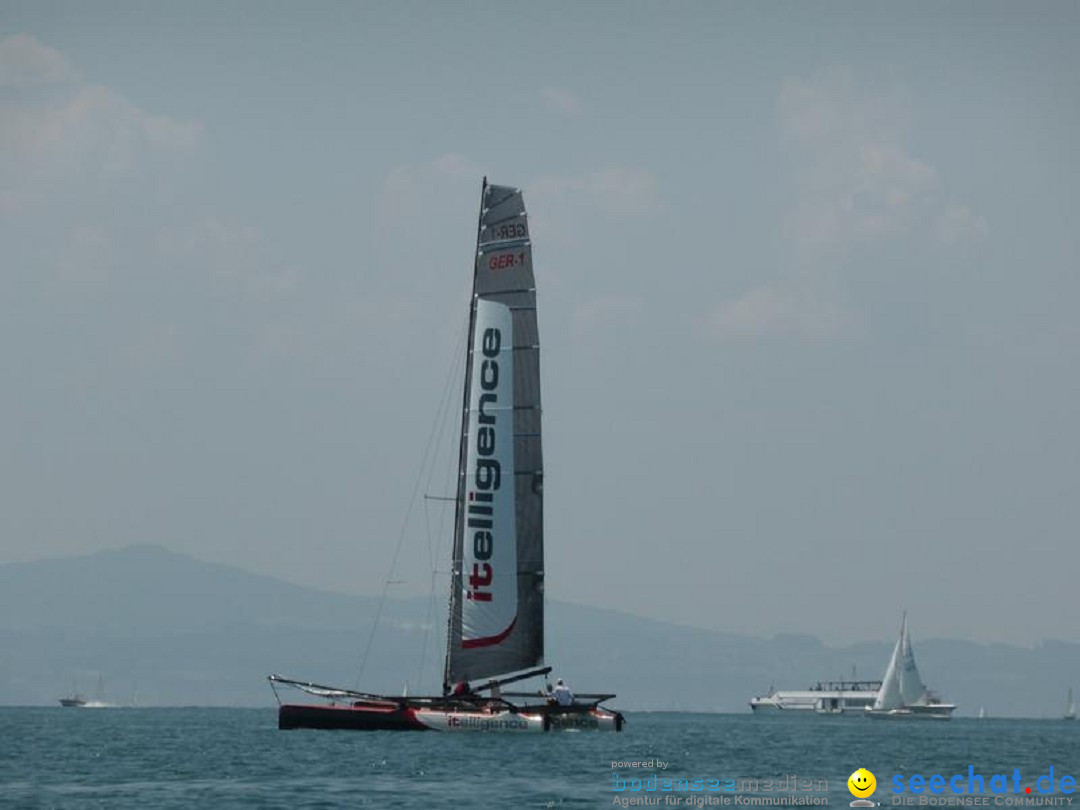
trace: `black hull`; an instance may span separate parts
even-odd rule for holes
[[[411,710],[399,708],[390,709],[348,706],[282,704],[279,708],[278,728],[284,730],[301,728],[326,730],[389,731],[428,731],[427,727],[417,722]]]
[[[625,720],[621,713],[593,706],[574,707],[532,706],[519,711],[494,711],[456,705],[399,705],[391,707],[384,704],[359,703],[352,705],[285,704],[279,706],[278,727],[283,730],[302,729],[370,731],[457,731],[478,730],[530,732],[565,731],[622,731]]]

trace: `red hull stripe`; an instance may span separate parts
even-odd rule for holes
[[[462,647],[467,649],[472,648],[486,647],[498,644],[504,641],[512,631],[516,623],[516,614],[515,617],[507,628],[499,634],[490,637],[475,639],[462,639]]]

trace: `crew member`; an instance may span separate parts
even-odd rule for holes
[[[565,684],[562,678],[557,679],[555,687],[552,691],[552,695],[557,705],[562,706],[571,706],[574,702],[574,696],[572,691]]]

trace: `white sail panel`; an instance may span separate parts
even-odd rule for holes
[[[901,661],[903,645],[903,632],[895,646],[873,706],[874,710],[889,711],[899,708],[903,705],[900,686]]]
[[[910,706],[926,703],[927,689],[921,678],[916,665],[905,620],[901,637],[901,652],[899,665],[900,671],[900,695],[903,705]]]
[[[469,648],[492,646],[504,640],[513,628],[517,612],[517,558],[513,426],[513,394],[514,364],[512,316],[509,307],[492,301],[478,300],[472,350],[473,357],[465,478],[465,503],[462,512],[462,647]]]

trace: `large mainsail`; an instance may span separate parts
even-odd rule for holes
[[[482,194],[471,307],[459,468],[447,654],[444,689],[455,683],[519,671],[543,663],[543,563],[541,414],[536,299],[528,225],[521,192],[514,188],[484,183]]]

